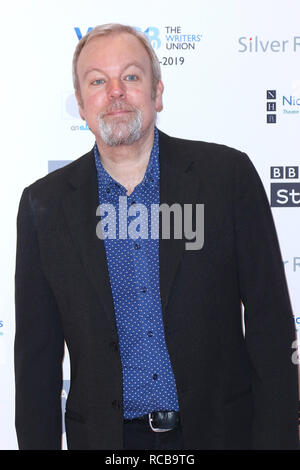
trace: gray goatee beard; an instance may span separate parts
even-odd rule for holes
[[[99,114],[98,117],[98,126],[101,138],[106,145],[111,146],[130,145],[140,139],[142,127],[142,114],[141,110],[131,106],[126,105],[122,102],[116,100],[107,111]],[[128,114],[117,116],[105,117],[107,112],[118,111],[120,110],[125,110],[132,111]]]

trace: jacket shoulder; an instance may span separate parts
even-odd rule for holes
[[[90,151],[66,165],[40,178],[27,186],[26,190],[34,196],[37,197],[41,196],[45,198],[49,197],[53,198],[62,196],[66,189],[69,188],[69,183],[75,182],[76,183],[84,182],[92,173],[93,167],[93,150]]]
[[[232,169],[236,167],[236,165],[248,159],[247,155],[242,151],[224,144],[209,142],[198,140],[191,140],[170,136],[160,131],[160,142],[163,148],[168,149],[168,152],[174,162],[176,161],[180,164],[181,160],[185,162],[190,161],[196,162],[201,167],[209,168],[213,169],[218,168]]]

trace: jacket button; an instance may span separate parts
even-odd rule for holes
[[[122,402],[118,400],[113,400],[111,404],[113,409],[117,409],[120,410],[122,405]]]
[[[113,342],[110,342],[110,346],[113,350],[113,351],[117,352],[119,350],[118,345],[115,341],[111,341]]]

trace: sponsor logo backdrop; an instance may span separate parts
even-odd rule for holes
[[[279,237],[297,327],[299,328],[300,302],[299,284],[300,276],[300,248],[299,244],[300,212],[299,130],[300,122],[300,27],[299,23],[300,5],[297,0],[288,0],[284,3],[269,0],[246,2],[239,0],[198,0],[163,2],[156,0],[148,3],[132,0],[129,8],[126,2],[117,0],[112,11],[111,5],[95,0],[53,0],[49,2],[38,0],[11,0],[2,10],[0,24],[2,36],[1,113],[1,211],[2,217],[1,248],[0,373],[0,449],[17,449],[17,443],[14,426],[14,374],[13,370],[14,302],[15,223],[18,205],[23,188],[37,179],[79,157],[93,146],[94,139],[85,122],[80,119],[73,92],[71,73],[71,64],[73,52],[80,37],[97,24],[112,22],[120,22],[134,25],[148,35],[160,59],[165,88],[164,99],[164,110],[159,116],[158,125],[165,132],[180,137],[222,143],[247,152],[258,170],[269,198]],[[64,362],[64,386],[62,397],[62,408],[68,395],[70,376],[67,350]],[[62,447],[67,448],[64,434]]]

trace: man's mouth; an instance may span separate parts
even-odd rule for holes
[[[120,109],[122,110],[113,110],[106,113],[105,113],[104,117],[109,116],[115,116],[122,115],[133,112],[130,110],[122,109],[124,110]]]

